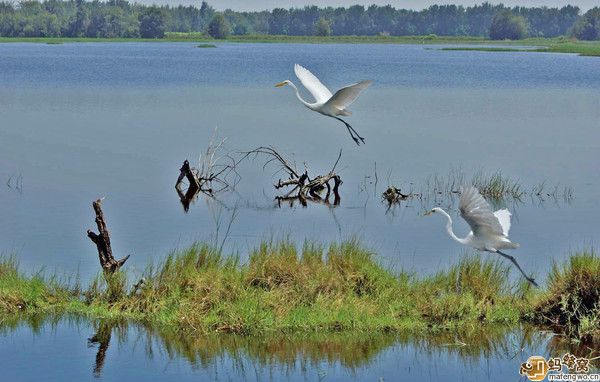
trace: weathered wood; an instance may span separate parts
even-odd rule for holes
[[[185,212],[188,212],[191,202],[201,193],[211,197],[215,197],[219,193],[227,190],[235,185],[240,178],[235,169],[236,163],[235,159],[228,154],[221,154],[226,138],[217,143],[215,141],[216,128],[202,160],[199,164],[199,168],[191,167],[188,160],[184,161],[179,174],[175,187],[179,196]],[[233,185],[231,185],[225,180],[232,171],[235,176]],[[187,179],[189,185],[186,191],[182,189],[183,179]],[[227,160],[230,163],[220,163]]]
[[[254,150],[245,153],[244,158],[254,155],[260,154],[267,155],[269,158],[263,167],[272,162],[279,162],[282,171],[288,174],[289,178],[284,180],[280,179],[274,186],[277,190],[288,186],[288,192],[284,195],[275,198],[280,207],[282,201],[287,202],[292,206],[295,201],[299,201],[305,207],[309,201],[330,205],[329,198],[333,190],[334,198],[335,196],[333,205],[339,205],[341,199],[338,192],[339,186],[343,183],[340,177],[334,171],[341,157],[342,152],[341,150],[333,167],[327,175],[319,175],[312,179],[308,176],[308,169],[305,163],[305,172],[300,175],[295,161],[289,162],[272,147],[261,146]],[[325,188],[327,192],[324,198],[319,195]],[[329,184],[333,180],[333,187]]]
[[[177,190],[181,190],[181,183],[184,177],[188,180],[189,186],[188,190],[192,189],[193,190],[200,190],[201,186],[201,183],[196,173],[190,166],[188,160],[185,160],[180,170],[180,174],[178,178],[175,186]]]
[[[130,255],[128,255],[124,258],[118,261],[114,258],[110,242],[110,235],[106,225],[103,212],[101,208],[101,203],[104,197],[93,202],[93,206],[96,216],[95,221],[98,227],[99,235],[90,230],[87,231],[87,236],[95,243],[97,247],[100,264],[105,274],[110,274],[114,273],[126,262]]]

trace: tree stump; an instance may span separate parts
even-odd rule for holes
[[[187,159],[186,159],[180,169],[180,174],[178,178],[175,186],[177,190],[181,191],[181,183],[184,177],[188,179],[189,185],[188,191],[195,191],[201,189],[201,183],[195,171],[191,168]]]
[[[100,263],[106,277],[107,275],[115,273],[126,262],[130,255],[128,255],[123,259],[116,261],[113,255],[110,240],[110,235],[105,222],[103,212],[101,209],[101,203],[104,197],[93,202],[93,206],[96,216],[95,221],[99,231],[99,235],[90,230],[87,231],[87,236],[96,244],[98,252]]]

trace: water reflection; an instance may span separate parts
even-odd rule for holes
[[[96,355],[96,359],[93,371],[94,376],[98,378],[101,377],[102,370],[105,362],[106,356],[106,352],[110,344],[112,330],[115,325],[105,320],[101,320],[99,323],[98,328],[96,332],[92,337],[88,339],[88,345],[91,346],[98,344],[98,351]]]
[[[0,332],[3,337],[29,337],[22,332],[33,332],[33,341],[43,347],[44,338],[55,338],[52,345],[67,349],[71,346],[61,333],[81,333],[81,342],[87,340],[88,348],[97,348],[93,360],[86,361],[94,365],[86,372],[95,378],[110,378],[119,368],[115,367],[142,351],[141,360],[127,367],[134,368],[130,372],[140,376],[155,363],[179,363],[184,360],[187,367],[177,367],[176,374],[200,374],[215,377],[226,370],[232,380],[280,380],[284,379],[297,380],[318,375],[323,377],[330,373],[332,380],[339,374],[356,378],[364,373],[392,381],[408,369],[411,376],[431,380],[431,370],[439,367],[441,371],[446,363],[455,368],[475,373],[466,380],[514,378],[520,364],[533,355],[561,356],[568,352],[579,357],[594,358],[600,348],[568,341],[562,336],[538,330],[531,326],[512,327],[492,326],[475,327],[466,331],[444,330],[432,331],[424,335],[412,333],[268,333],[263,335],[249,336],[222,334],[201,335],[194,332],[171,332],[162,328],[124,321],[106,320],[92,321],[76,316],[13,316],[0,319]],[[27,346],[17,360],[25,365],[31,354],[36,352],[37,346]],[[45,362],[59,362],[61,357],[70,358],[69,350],[51,355]],[[116,336],[118,347],[113,348],[112,336]],[[0,352],[7,346],[0,343]]]

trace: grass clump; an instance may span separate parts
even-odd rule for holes
[[[534,305],[533,321],[542,324],[555,326],[566,332],[569,336],[578,337],[584,340],[591,340],[600,342],[600,258],[593,249],[571,255],[568,260],[561,264],[555,263],[548,279],[548,288],[539,298]]]
[[[520,198],[525,193],[518,181],[514,180],[507,176],[503,175],[500,171],[497,171],[490,175],[486,175],[481,172],[476,173],[473,177],[472,182],[471,182],[473,186],[478,188],[481,194],[493,198],[501,198],[505,196],[509,196],[516,199]]]
[[[546,291],[536,292],[525,280],[514,283],[509,279],[510,265],[498,258],[475,255],[464,256],[457,264],[431,275],[422,276],[402,271],[396,272],[381,265],[376,254],[354,239],[327,245],[311,242],[298,246],[286,238],[266,240],[249,252],[247,260],[242,263],[238,255],[226,256],[213,245],[197,243],[183,250],[169,254],[161,263],[148,265],[141,280],[130,280],[122,270],[107,278],[99,275],[85,290],[75,283],[39,272],[31,277],[22,274],[14,257],[0,257],[0,315],[51,313],[74,313],[102,319],[131,319],[176,333],[198,333],[221,332],[246,334],[276,331],[287,333],[302,331],[337,332],[349,330],[359,332],[404,332],[419,333],[444,329],[460,330],[491,324],[514,325],[526,319],[545,325],[563,325],[572,335],[597,336],[599,332],[600,260],[593,251],[572,256],[566,265],[554,267]]]
[[[25,311],[34,312],[45,310],[45,311],[54,312],[62,310],[67,302],[79,293],[79,286],[76,281],[72,287],[66,286],[71,282],[68,280],[61,280],[55,275],[47,278],[42,270],[31,276],[27,276],[21,273],[17,262],[14,256],[0,256],[0,313],[13,313]]]
[[[510,268],[499,259],[484,258],[479,255],[469,255],[463,257],[457,264],[428,278],[423,279],[415,288],[422,294],[427,297],[423,304],[419,303],[420,311],[423,316],[434,322],[440,323],[467,322],[475,320],[481,322],[517,324],[520,310],[526,307],[524,297],[527,291],[511,283],[509,277]]]
[[[200,44],[196,47],[199,48],[217,48],[217,45],[213,44],[205,43],[201,44]]]
[[[468,323],[479,323],[489,316],[491,321],[514,322],[520,315],[509,309],[496,309],[513,304],[514,296],[508,277],[508,267],[477,257],[467,257],[458,265],[435,275],[421,278],[405,272],[394,272],[381,266],[374,253],[353,240],[327,245],[306,242],[300,249],[288,239],[264,241],[250,252],[247,263],[241,265],[237,257],[223,257],[219,251],[208,245],[197,244],[181,252],[171,254],[157,267],[150,266],[145,273],[143,285],[127,294],[126,282],[122,278],[111,279],[104,289],[93,283],[86,293],[86,303],[89,309],[103,316],[122,316],[154,321],[172,327],[175,331],[222,332],[248,334],[267,330],[298,331],[379,331],[418,330],[440,327],[455,327]],[[460,290],[455,290],[455,281],[458,277]],[[496,319],[505,313],[510,316]]]

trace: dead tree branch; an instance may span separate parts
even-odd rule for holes
[[[277,189],[288,187],[292,187],[285,195],[276,197],[279,206],[282,201],[289,201],[292,206],[294,201],[299,201],[303,206],[307,205],[306,201],[311,201],[330,205],[329,198],[332,192],[334,195],[334,205],[340,204],[340,197],[338,192],[339,186],[343,183],[339,175],[334,172],[342,154],[341,149],[336,161],[328,174],[324,175],[318,175],[311,179],[308,173],[308,168],[305,163],[305,169],[304,173],[300,174],[295,161],[291,162],[287,160],[273,147],[261,146],[254,150],[245,153],[243,159],[253,155],[255,156],[260,154],[265,155],[269,158],[263,166],[263,170],[269,163],[278,162],[281,170],[288,175],[288,179],[279,179],[274,186]],[[319,195],[326,189],[326,194],[323,198]],[[333,185],[329,183],[333,182]]]
[[[188,212],[190,203],[201,193],[205,194],[212,197],[219,193],[235,187],[240,175],[235,171],[236,163],[233,157],[226,153],[222,155],[218,152],[222,151],[226,138],[215,144],[216,128],[207,147],[204,156],[199,159],[198,168],[191,167],[187,158],[183,163],[175,187],[180,198],[185,211]],[[226,179],[231,172],[235,173],[236,177],[233,185],[228,183]],[[183,180],[187,178],[188,188],[184,191],[182,188]],[[225,160],[229,163],[219,163]]]
[[[128,259],[131,255],[128,255],[123,259],[116,261],[113,255],[110,240],[110,235],[106,225],[103,212],[101,208],[101,203],[104,197],[93,202],[93,206],[96,216],[95,221],[98,228],[99,234],[94,233],[91,229],[87,231],[87,236],[96,244],[98,252],[100,263],[106,277],[108,274],[112,274],[119,270],[119,269]]]

